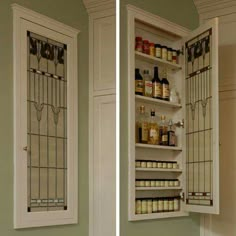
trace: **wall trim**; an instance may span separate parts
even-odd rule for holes
[[[115,0],[83,0],[83,1],[88,13],[90,14],[91,13],[97,12],[110,9],[115,9],[116,4]]]

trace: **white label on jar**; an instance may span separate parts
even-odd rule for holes
[[[157,165],[158,168],[163,168],[163,163],[162,162],[158,162]]]
[[[169,206],[168,201],[169,200],[164,200],[164,211],[168,211],[169,209],[168,204]]]
[[[161,185],[161,181],[160,180],[156,180],[156,184],[155,182],[156,187],[160,187]]]
[[[162,166],[163,164],[163,168],[167,168],[167,163],[165,162],[163,162]]]
[[[142,206],[141,204],[141,200],[136,200],[136,214],[141,214],[141,210]]]
[[[138,180],[135,181],[135,186],[138,187],[140,187],[140,181]]]
[[[136,161],[135,164],[135,165],[137,168],[141,167],[141,162],[140,161]]]
[[[169,180],[169,187],[173,187],[174,185],[174,181],[173,180]]]
[[[155,56],[159,58],[161,58],[161,48],[156,47],[156,55]]]
[[[147,166],[147,165],[146,161],[142,161],[141,163],[141,167],[144,168],[148,167]]]
[[[147,212],[147,200],[142,200],[141,205],[141,212],[142,214],[146,214]]]
[[[147,168],[152,168],[152,162],[147,162]]]
[[[152,167],[155,168],[157,167],[157,164],[154,160],[152,163]]]
[[[152,212],[157,212],[158,210],[158,205],[156,204],[158,204],[157,200],[154,199],[152,203]]]
[[[145,183],[145,187],[150,187],[151,183],[151,181],[150,180],[146,180]]]
[[[165,186],[165,181],[163,180],[160,181],[160,186],[163,187]]]
[[[167,180],[163,181],[165,182],[165,187],[168,187],[169,185],[169,181]]]
[[[177,163],[173,163],[173,169],[177,169],[178,168],[178,164]]]
[[[147,203],[147,213],[150,213],[148,214],[152,213],[152,200],[148,200]]]
[[[163,211],[164,205],[163,207],[164,203],[163,200],[159,200],[158,203],[158,211]]]
[[[167,163],[167,168],[172,169],[173,168],[173,164],[171,163]]]
[[[163,60],[167,60],[167,49],[166,48],[162,48],[162,58]]]
[[[145,181],[144,180],[140,180],[140,187],[145,187]]]
[[[177,180],[174,181],[174,186],[177,186],[175,187],[179,186],[179,181]]]
[[[156,186],[156,182],[157,181],[153,180],[151,182],[151,187],[155,187]]]

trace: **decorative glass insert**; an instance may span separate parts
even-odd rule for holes
[[[212,145],[213,141],[212,110],[212,83],[214,78],[212,78],[212,62],[211,58],[212,48],[212,31],[210,29],[205,32],[192,39],[186,43],[186,74],[187,76],[185,81],[186,91],[186,113],[187,117],[186,134],[186,164],[187,194],[186,198],[187,204],[211,206],[213,205],[213,168]]]
[[[28,212],[66,210],[67,208],[67,80],[66,76],[67,58],[67,49],[66,45],[60,43],[50,39],[28,31],[27,34],[27,55],[28,59],[27,72],[27,115],[28,155],[27,159],[28,201]]]

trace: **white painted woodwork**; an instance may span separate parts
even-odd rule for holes
[[[111,236],[115,235],[116,227],[115,209],[116,203],[115,195],[116,181],[116,164],[115,139],[116,135],[115,122],[116,122],[115,115],[116,106],[115,101],[115,96],[116,92],[115,85],[116,81],[115,74],[115,0],[83,0],[89,14],[89,236]]]
[[[189,206],[181,202],[180,211],[167,214],[155,214],[135,215],[135,198],[142,197],[139,192],[145,192],[144,188],[140,191],[136,191],[135,186],[135,176],[140,175],[139,171],[135,169],[135,160],[156,160],[177,161],[183,173],[178,174],[178,178],[185,194],[186,187],[185,170],[185,128],[175,130],[178,137],[178,147],[169,147],[141,144],[135,144],[135,116],[138,106],[145,104],[146,112],[155,106],[158,115],[164,114],[176,121],[178,121],[185,117],[185,106],[182,107],[180,104],[175,104],[154,102],[153,99],[147,98],[142,99],[140,96],[135,96],[134,85],[134,69],[136,68],[153,70],[153,65],[165,65],[168,70],[168,79],[171,85],[173,82],[176,86],[181,98],[181,104],[185,104],[185,87],[184,83],[185,73],[184,56],[180,58],[180,65],[173,67],[172,63],[166,63],[161,60],[135,52],[135,36],[141,36],[150,40],[156,42],[172,47],[181,49],[185,41],[209,28],[213,29],[214,40],[213,47],[217,48],[218,39],[217,20],[208,23],[203,27],[191,33],[186,29],[157,16],[132,6],[128,4],[127,8],[128,12],[128,100],[128,134],[129,146],[128,150],[129,160],[129,220],[141,220],[170,217],[183,216],[189,215],[186,211],[210,213],[218,213],[219,209],[218,192],[219,177],[218,154],[218,103],[218,83],[216,82],[213,87],[215,100],[214,103],[214,119],[213,123],[214,127],[214,145],[212,149],[214,152],[214,183],[214,203],[212,207],[198,206]],[[216,50],[213,54],[213,78],[218,78],[218,55]],[[142,179],[148,176],[143,172],[142,172]]]
[[[94,55],[93,59],[94,67],[94,90],[97,91],[112,89],[115,89],[115,65],[116,67],[115,56],[116,43],[115,34],[115,15],[105,16],[107,17],[99,18],[94,20],[94,35],[93,39],[94,49]]]
[[[77,131],[78,123],[77,80],[77,35],[79,31],[54,20],[15,4],[12,5],[13,13],[13,24],[14,62],[14,228],[34,227],[67,224],[73,224],[77,223],[78,213],[78,151],[78,136]],[[27,146],[27,56],[27,30],[58,41],[67,45],[67,57],[68,65],[67,70],[68,86],[67,90],[68,124],[67,128],[68,136],[68,148],[67,152],[68,160],[68,171],[67,188],[68,209],[64,211],[32,212],[27,212],[27,152],[22,149]]]
[[[115,216],[116,198],[116,180],[115,176],[116,170],[115,147],[115,135],[116,125],[115,121],[116,116],[115,99],[115,95],[108,96],[102,96],[94,98],[94,114],[96,118],[94,120],[94,137],[93,135],[94,143],[94,177],[93,181],[94,187],[94,196],[93,194],[94,202],[94,216],[93,214],[94,230],[96,236],[115,236],[115,225],[116,220]]]

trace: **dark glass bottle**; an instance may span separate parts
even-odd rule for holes
[[[170,96],[169,83],[167,79],[167,75],[165,70],[164,75],[164,76],[161,82],[162,84],[162,99],[168,101],[170,100]]]
[[[162,87],[161,80],[159,78],[158,71],[158,67],[154,67],[154,77],[152,81],[153,91],[153,98],[162,99]]]
[[[143,95],[144,87],[144,82],[142,77],[138,68],[136,68],[135,71],[135,94],[138,95]]]

